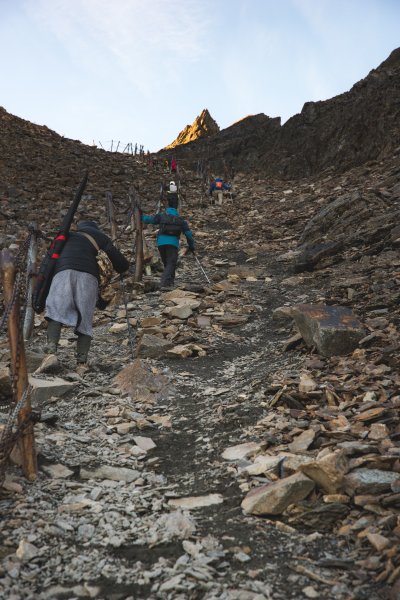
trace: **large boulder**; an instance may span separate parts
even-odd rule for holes
[[[360,340],[365,336],[365,332],[361,324],[349,308],[324,305],[300,304],[292,307],[292,316],[300,333],[308,346],[311,347],[315,346],[320,354],[327,357],[347,354],[353,351],[357,347]]]

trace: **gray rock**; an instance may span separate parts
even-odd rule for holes
[[[316,346],[320,354],[327,357],[346,354],[350,353],[357,347],[360,340],[365,336],[365,332],[360,323],[349,308],[324,305],[301,304],[293,306],[292,313],[297,327],[306,343],[309,347]]]
[[[140,472],[136,470],[122,467],[116,467],[105,465],[93,470],[85,469],[81,469],[80,474],[81,479],[106,479],[116,481],[124,481],[129,483],[134,481],[139,478]]]
[[[164,339],[150,334],[144,334],[141,339],[138,346],[137,353],[138,356],[148,358],[158,358],[164,355],[173,345],[170,341]]]
[[[32,387],[32,404],[40,404],[52,397],[60,397],[62,396],[73,388],[75,384],[73,383],[57,377],[46,379],[37,378],[29,374],[29,382]]]
[[[346,475],[343,480],[343,490],[348,494],[352,496],[356,494],[378,494],[391,491],[391,484],[399,478],[399,474],[391,471],[384,471],[377,469],[358,468]]]
[[[48,475],[56,479],[62,479],[71,477],[73,475],[73,471],[61,464],[54,464],[50,465],[44,465],[40,468]]]

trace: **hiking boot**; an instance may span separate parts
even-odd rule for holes
[[[78,365],[81,364],[86,364],[91,344],[91,337],[87,335],[78,333],[76,357]]]
[[[62,325],[60,322],[50,319],[48,319],[47,332],[47,343],[44,350],[47,354],[56,354],[61,333],[61,329]]]

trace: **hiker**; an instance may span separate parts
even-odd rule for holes
[[[67,240],[58,259],[54,275],[46,302],[47,338],[46,352],[56,354],[61,333],[62,326],[74,327],[77,338],[76,358],[78,367],[77,371],[82,373],[87,370],[87,360],[92,338],[92,324],[94,312],[98,298],[98,284],[99,270],[96,258],[99,249],[103,250],[107,255],[116,271],[121,274],[129,269],[129,262],[113,244],[110,238],[102,232],[94,221],[82,221],[78,223],[77,232],[70,232]]]
[[[174,289],[175,273],[178,258],[179,242],[181,233],[185,233],[189,251],[194,252],[195,246],[193,236],[188,224],[183,218],[179,216],[177,208],[178,204],[178,198],[167,198],[168,206],[165,212],[154,215],[142,215],[142,219],[143,223],[148,224],[159,225],[159,230],[157,234],[157,245],[164,268],[161,278],[160,285],[160,289],[164,291]]]
[[[216,195],[217,199],[217,203],[222,206],[223,200],[223,194],[224,190],[225,190],[229,191],[232,187],[224,182],[223,182],[221,178],[218,177],[211,183],[209,191],[210,197],[215,198]]]
[[[176,184],[174,181],[170,181],[170,182],[166,187],[166,200],[174,200],[178,201],[178,189]],[[177,206],[178,208],[178,203]]]
[[[177,169],[177,162],[175,158],[173,157],[171,161],[171,173],[176,173]]]

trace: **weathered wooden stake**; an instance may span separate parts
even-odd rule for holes
[[[117,226],[115,218],[113,201],[112,200],[112,196],[111,192],[106,192],[106,197],[107,207],[108,217],[111,229],[111,237],[114,242],[117,238]]]
[[[37,258],[37,224],[34,222],[29,225],[29,230],[32,234],[28,251],[27,264],[27,275],[28,279],[27,286],[27,297],[28,301],[26,309],[23,331],[24,340],[29,340],[32,334],[34,325],[34,313],[31,300],[36,278]]]
[[[11,370],[16,386],[16,401],[18,402],[23,395],[28,385],[28,378],[24,343],[19,322],[20,318],[19,300],[17,296],[9,316],[8,323],[8,332],[11,360]],[[37,475],[37,462],[34,438],[33,423],[29,420],[31,413],[31,404],[29,394],[24,405],[18,414],[18,424],[27,423],[23,435],[20,437],[18,442],[21,454],[23,470],[26,478],[31,481],[35,480]],[[3,250],[1,254],[1,263],[3,276],[4,296],[5,303],[8,305],[12,298],[15,280],[15,265],[14,258],[8,250]]]
[[[134,281],[138,282],[142,281],[143,275],[144,252],[143,251],[143,229],[141,217],[141,211],[140,211],[136,196],[136,191],[133,189],[132,212],[134,221],[134,225],[136,234],[136,242],[135,246],[136,252],[136,257],[135,272]]]

